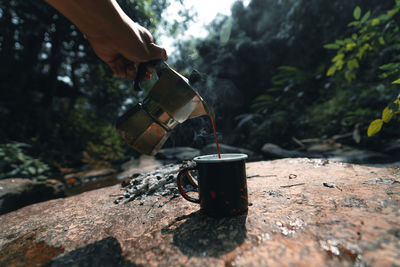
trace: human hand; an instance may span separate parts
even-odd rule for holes
[[[167,60],[168,57],[165,49],[159,46],[154,43],[154,38],[148,30],[136,23],[127,16],[123,18],[124,22],[123,27],[119,27],[108,33],[101,35],[87,35],[88,40],[98,57],[104,61],[112,70],[116,75],[122,78],[135,79],[136,75],[136,67],[138,67],[141,62],[145,62],[154,59],[160,59]],[[154,69],[148,66],[148,71],[146,75],[146,79],[150,79]]]
[[[148,30],[134,22],[127,16],[118,4],[116,0],[45,0],[63,14],[74,23],[87,38],[95,52],[119,77],[134,79],[136,75],[136,68],[140,63],[155,59],[168,60],[167,51],[154,43],[154,38]],[[149,79],[154,70],[148,67],[147,79]]]

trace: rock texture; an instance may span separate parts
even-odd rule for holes
[[[303,148],[302,151],[292,150],[288,150],[271,143],[264,144],[261,150],[265,158],[269,159],[284,158],[297,158],[301,157],[314,158],[320,158],[327,159],[332,161],[341,162],[361,164],[393,162],[397,158],[396,156],[395,145],[392,151],[388,150],[386,151],[392,153],[387,155],[378,152],[362,150],[334,142],[327,142],[321,142],[313,144]]]
[[[198,211],[198,205],[185,201],[182,197],[154,195],[118,204],[113,203],[123,190],[118,185],[100,189],[63,199],[57,199],[32,205],[0,216],[0,266],[39,266],[43,265],[62,266],[159,266],[394,266],[400,265],[400,168],[376,168],[312,159],[284,159],[275,161],[247,163],[247,170],[250,207],[248,214],[233,218],[217,219],[209,218]]]
[[[59,181],[50,179],[46,181],[40,182],[34,182],[29,179],[19,178],[12,178],[0,180],[0,215],[17,209],[31,204],[61,197],[65,197],[65,189],[64,184]]]

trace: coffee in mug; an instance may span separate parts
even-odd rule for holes
[[[215,217],[226,217],[233,216],[245,213],[248,209],[248,199],[246,175],[245,160],[249,157],[245,154],[221,154],[220,159],[218,154],[199,156],[193,159],[196,164],[194,167],[189,167],[181,169],[177,178],[177,182],[179,191],[184,198],[190,202],[199,203],[202,211],[208,215]],[[198,179],[199,198],[197,199],[189,196],[182,187],[181,180],[184,175],[191,177],[190,171],[198,171]]]

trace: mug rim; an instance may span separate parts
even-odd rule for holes
[[[222,154],[221,152],[221,158],[218,157],[218,154],[213,154],[198,156],[193,159],[196,163],[213,163],[228,162],[232,162],[237,161],[244,160],[248,158],[248,156],[247,154],[237,153],[226,153]]]

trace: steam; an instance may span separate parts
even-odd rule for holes
[[[200,130],[195,133],[193,137],[193,142],[196,147],[202,147],[211,143],[215,143],[215,140],[214,135],[212,131],[212,127],[211,126],[207,127],[200,128]],[[222,142],[223,138],[222,134],[219,132],[217,132],[217,137],[219,142]]]
[[[233,132],[234,111],[243,103],[243,96],[231,80],[214,77],[197,71],[193,71],[189,78],[192,86],[202,97],[207,104],[215,119],[218,142],[222,143],[229,142],[229,138],[225,138],[225,136],[229,137],[229,134]],[[174,129],[174,133],[170,137],[175,146],[188,146],[201,148],[208,144],[215,143],[211,122],[209,116],[202,116],[188,120]]]
[[[243,94],[238,90],[233,81],[226,79],[214,77],[198,71],[194,70],[191,75],[189,79],[193,88],[200,94],[207,104],[212,111],[214,115],[218,116],[217,112],[218,113],[224,114],[230,111],[232,111],[239,107],[243,104]]]

